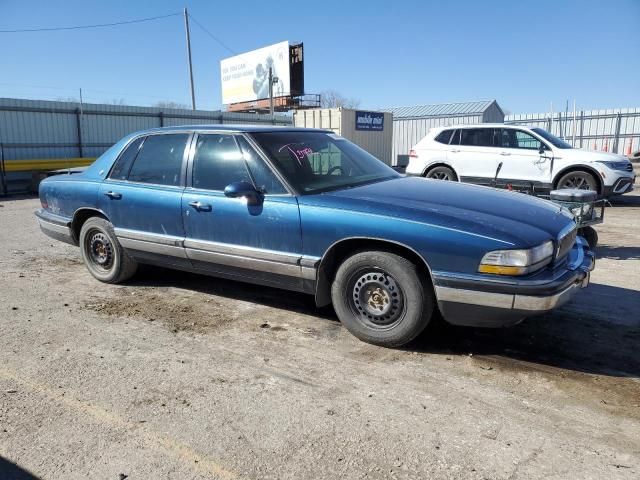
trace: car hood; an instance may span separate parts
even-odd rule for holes
[[[586,162],[609,161],[629,161],[626,156],[612,153],[591,150],[575,149],[565,149],[563,150],[556,150],[556,153],[559,158]]]
[[[413,177],[401,177],[395,179],[353,188],[302,197],[301,203],[386,216],[448,228],[505,241],[515,246],[532,247],[550,239],[556,239],[561,231],[573,222],[571,214],[566,210],[553,203],[524,194],[474,185]]]

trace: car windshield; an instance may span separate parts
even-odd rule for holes
[[[348,188],[398,177],[398,173],[378,159],[359,147],[336,134],[320,132],[281,131],[283,132],[272,132],[252,133],[253,137],[267,154],[275,166],[295,189],[303,195],[319,193],[327,191]]]
[[[560,139],[552,134],[541,128],[532,128],[531,130],[549,142],[554,146],[561,149],[569,149],[573,148],[572,146],[563,140]]]

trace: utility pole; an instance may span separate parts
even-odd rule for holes
[[[190,82],[190,90],[191,96],[192,110],[196,110],[196,106],[195,97],[193,76],[192,59],[191,49],[190,34],[187,8],[185,6],[184,11],[184,16],[186,36],[187,49],[188,59],[188,66]]]
[[[273,119],[274,113],[273,91],[273,74],[272,67],[269,67],[268,77],[269,87],[269,97],[270,113]]]

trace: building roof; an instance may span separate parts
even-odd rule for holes
[[[394,119],[403,118],[440,117],[478,115],[482,114],[494,104],[501,110],[496,100],[487,100],[483,101],[421,105],[383,108],[379,110],[393,113]]]

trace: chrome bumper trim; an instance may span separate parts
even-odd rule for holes
[[[41,228],[46,234],[46,231],[53,232],[58,234],[67,236],[71,239],[71,231],[69,227],[65,225],[61,225],[51,222],[45,220],[41,218],[38,218],[38,221]]]
[[[584,277],[581,277],[569,286],[554,295],[544,296],[538,296],[511,294],[490,293],[480,291],[466,290],[447,287],[436,286],[436,296],[439,301],[451,302],[505,309],[516,310],[521,310],[535,312],[543,312],[551,310],[560,306],[567,302],[580,290],[584,283]]]

